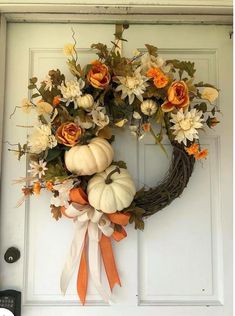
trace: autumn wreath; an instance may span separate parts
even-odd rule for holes
[[[29,80],[30,99],[24,99],[20,107],[25,112],[36,111],[38,120],[24,145],[18,144],[17,150],[20,159],[26,153],[29,157],[29,175],[16,181],[25,184],[22,189],[23,197],[19,202],[19,206],[27,197],[40,194],[44,189],[52,192],[50,206],[53,217],[57,220],[63,216],[73,219],[76,226],[70,253],[61,276],[61,290],[65,292],[75,266],[80,261],[77,283],[78,294],[83,304],[85,303],[88,275],[88,266],[97,290],[105,300],[109,299],[98,278],[98,258],[97,253],[100,249],[111,290],[115,283],[120,282],[112,252],[110,238],[120,240],[127,235],[123,226],[134,222],[135,228],[144,229],[144,218],[154,214],[168,205],[183,192],[193,171],[195,160],[205,158],[209,151],[200,147],[198,131],[206,126],[212,128],[219,122],[214,114],[219,110],[213,104],[218,96],[218,89],[209,84],[201,82],[195,83],[194,76],[196,71],[194,63],[189,61],[165,60],[159,56],[156,47],[146,44],[146,53],[138,52],[131,58],[122,57],[118,48],[118,43],[113,43],[113,48],[109,51],[107,46],[101,43],[91,45],[98,55],[97,59],[82,67],[80,64],[75,42],[64,46],[64,53],[68,57],[67,64],[73,78],[68,81],[59,69],[50,70],[46,78],[39,82],[35,76]],[[114,151],[112,145],[114,139],[113,128],[128,128],[133,136],[141,140],[148,132],[152,135],[156,144],[168,155],[161,140],[166,133],[173,148],[170,168],[162,181],[156,180],[156,187],[148,189],[143,188],[136,192],[136,186],[123,161],[114,161]],[[122,32],[116,35],[119,41],[123,40]],[[160,127],[156,133],[156,124]],[[90,260],[87,264],[87,252]]]

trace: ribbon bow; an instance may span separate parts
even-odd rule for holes
[[[106,302],[110,301],[110,297],[106,292],[100,282],[100,265],[99,252],[100,250],[104,264],[106,273],[109,283],[111,292],[115,284],[121,285],[112,250],[112,246],[110,238],[112,235],[116,240],[120,240],[126,236],[125,232],[122,237],[117,237],[114,233],[112,222],[116,222],[119,224],[126,225],[130,216],[127,215],[115,213],[108,216],[102,212],[98,211],[88,204],[87,197],[83,191],[79,188],[77,189],[71,189],[72,197],[70,193],[72,202],[67,209],[62,209],[63,214],[68,217],[74,219],[75,227],[75,234],[70,248],[70,252],[61,275],[61,279],[60,284],[62,293],[65,294],[71,278],[80,259],[77,281],[77,289],[78,295],[83,305],[85,304],[88,281],[88,266],[95,286],[99,293]],[[88,265],[86,252],[87,244],[87,239],[89,239],[88,248]]]

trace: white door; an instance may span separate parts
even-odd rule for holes
[[[145,43],[150,43],[159,47],[162,54],[166,57],[195,61],[198,70],[196,78],[214,84],[222,90],[218,102],[222,113],[221,123],[215,131],[208,131],[203,136],[203,142],[209,150],[209,158],[201,163],[197,163],[194,173],[182,197],[176,200],[167,208],[147,220],[144,232],[136,232],[132,226],[127,227],[128,237],[123,241],[114,245],[114,251],[122,284],[121,288],[115,287],[111,306],[106,305],[97,293],[91,282],[88,291],[87,306],[83,307],[78,302],[74,278],[65,297],[60,294],[59,285],[59,278],[73,233],[73,222],[63,219],[58,222],[52,219],[48,205],[50,194],[31,198],[29,202],[17,209],[14,205],[21,195],[20,188],[12,185],[12,180],[24,175],[27,169],[25,160],[18,162],[15,156],[8,152],[8,144],[4,143],[1,191],[1,222],[0,283],[1,289],[12,288],[22,291],[23,295],[22,316],[28,316],[121,315],[201,316],[232,316],[232,249],[232,209],[231,194],[232,182],[231,178],[232,164],[232,65],[231,58],[232,44],[229,37],[230,27],[225,26],[161,25],[133,25],[124,33],[129,42],[123,44],[123,55],[131,55],[136,48],[143,51]],[[71,41],[71,25],[63,24],[12,24],[8,24],[7,45],[6,93],[4,123],[4,141],[12,143],[23,142],[26,136],[26,130],[15,125],[30,125],[31,120],[18,110],[10,121],[9,117],[14,108],[27,93],[28,78],[34,75],[43,80],[49,69],[58,68],[68,75],[62,50],[64,44]],[[138,143],[126,132],[117,133],[116,158],[125,160],[131,173],[140,188],[143,184],[152,185],[162,178],[168,167],[168,163],[159,148],[153,144],[152,139],[147,137]],[[94,53],[90,51],[90,43],[102,42],[110,46],[110,40],[113,40],[114,25],[99,25],[77,24],[72,26],[78,36],[79,57],[82,64],[94,59]],[[21,252],[21,259],[13,264],[7,264],[3,258],[4,252],[11,246],[17,246]]]

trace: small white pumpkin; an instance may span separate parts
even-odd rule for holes
[[[93,96],[89,94],[84,94],[86,95],[79,96],[77,99],[78,108],[79,107],[85,109],[83,110],[87,110],[91,109],[94,103],[94,101]]]
[[[112,165],[103,172],[95,175],[89,180],[87,190],[89,204],[95,208],[95,209],[100,210],[105,213],[112,213],[122,210],[130,205],[135,195],[136,191],[135,185],[130,175],[127,170],[113,165]]]
[[[111,163],[113,159],[114,153],[113,149],[109,142],[104,139],[99,137],[96,137],[91,140],[89,144],[85,145],[77,145],[65,152],[65,163],[68,170],[73,173],[81,176],[86,175],[92,175],[95,173],[101,172],[107,168]]]
[[[141,103],[141,109],[142,113],[148,116],[150,116],[156,113],[157,109],[157,105],[156,102],[150,99],[146,100]]]

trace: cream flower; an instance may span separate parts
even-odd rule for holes
[[[212,103],[217,99],[219,94],[217,90],[215,88],[209,87],[205,87],[202,92],[201,95],[202,99],[206,99],[207,100],[211,103]]]
[[[30,152],[35,154],[39,154],[44,151],[48,148],[52,148],[56,146],[58,144],[54,135],[52,135],[50,126],[45,124],[43,124],[39,126],[36,126],[34,131],[29,137],[29,142]]]
[[[67,56],[72,56],[75,52],[75,48],[74,44],[71,43],[67,43],[69,44],[64,45],[63,50],[64,55]]]
[[[142,103],[143,99],[142,95],[146,89],[146,87],[149,85],[145,82],[150,78],[148,78],[144,76],[140,73],[141,68],[137,68],[134,73],[133,76],[117,76],[117,78],[121,84],[116,88],[116,91],[121,91],[122,93],[121,98],[124,99],[128,96],[129,100],[129,104],[132,104],[134,100],[135,96],[136,96]]]
[[[107,125],[109,124],[109,117],[110,116],[106,115],[106,112],[105,108],[100,106],[96,105],[96,107],[88,114],[91,115],[94,123],[98,126],[98,130],[99,130],[103,128]]]
[[[70,190],[74,187],[73,182],[75,181],[71,179],[63,182],[64,183],[54,185],[53,188],[54,190],[58,191],[58,196],[54,197],[54,195],[51,199],[51,204],[57,207],[62,206],[68,207],[70,198],[69,196]]]
[[[47,114],[51,114],[51,113],[53,109],[52,105],[48,103],[43,101],[38,101],[40,102],[37,102],[36,106],[36,110],[39,116],[40,115]]]
[[[45,84],[44,90],[47,91],[47,90],[51,91],[53,87],[53,84],[50,76],[48,75],[47,74],[46,78],[41,82]]]
[[[93,127],[94,125],[94,124],[90,117],[86,116],[83,118],[81,119],[78,115],[74,120],[74,122],[82,128],[85,129],[89,129]]]
[[[178,114],[171,114],[172,119],[170,120],[174,125],[170,128],[173,129],[173,135],[175,135],[175,140],[179,142],[179,143],[183,142],[185,146],[186,144],[187,146],[187,140],[192,141],[199,138],[197,129],[201,128],[203,126],[202,121],[202,111],[198,111],[195,109],[190,110],[192,111],[185,111],[184,113],[182,108],[176,113]]]
[[[152,55],[148,54],[150,53],[145,53],[141,58],[141,66],[142,70],[146,72],[148,69],[153,68],[159,68],[164,65],[164,60],[160,57],[156,57]]]
[[[21,102],[21,107],[22,111],[26,113],[30,113],[31,109],[33,108],[33,104],[26,98],[24,98]]]
[[[45,175],[45,171],[49,169],[47,168],[46,167],[47,162],[43,162],[43,160],[39,160],[39,162],[33,161],[30,163],[30,167],[31,169],[27,171],[31,173],[33,177],[34,177],[38,176],[40,180],[41,178],[41,177]]]
[[[74,108],[76,109],[78,106],[77,102],[77,98],[81,96],[82,95],[82,91],[81,91],[84,87],[85,86],[85,82],[80,78],[78,81],[76,80],[67,81],[65,84],[63,82],[62,85],[58,88],[60,89],[63,96],[63,98],[61,98],[61,101],[66,102],[66,106],[67,106],[72,102],[74,102]]]

